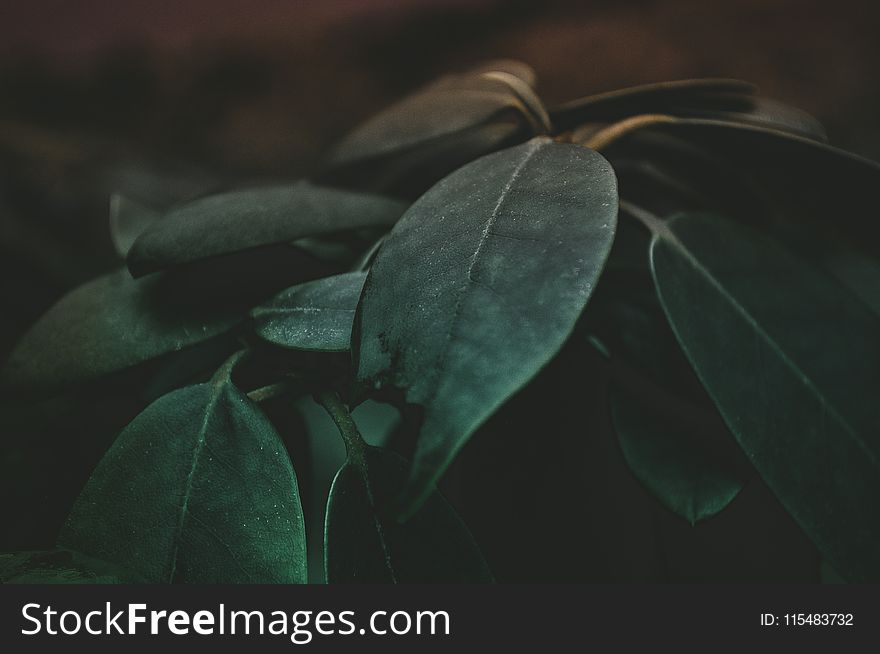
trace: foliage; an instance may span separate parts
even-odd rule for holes
[[[564,380],[566,393],[590,393],[589,379],[605,379],[603,401],[630,472],[664,508],[692,525],[716,519],[760,476],[835,572],[850,581],[880,581],[880,405],[879,227],[862,216],[880,165],[830,146],[819,122],[795,108],[756,96],[753,86],[736,80],[688,80],[615,91],[545,109],[528,65],[501,60],[440,79],[374,117],[343,140],[311,177],[286,186],[228,191],[159,211],[116,195],[111,204],[111,238],[127,266],[68,293],[23,336],[1,374],[6,397],[42,397],[160,362],[142,396],[151,400],[121,433],[96,467],[61,531],[55,552],[25,552],[0,558],[4,581],[307,582],[307,533],[323,532],[323,578],[330,582],[490,581],[493,565],[437,485],[502,409],[525,400],[561,358],[577,372]],[[326,437],[278,414],[309,396],[327,410],[348,452],[329,489],[311,464],[336,457]],[[388,438],[360,431],[350,411],[378,401],[394,406],[401,417]],[[566,517],[547,538],[564,540],[583,498],[569,493],[555,499]],[[326,499],[325,516],[311,515],[304,498]],[[479,472],[482,485],[493,486],[500,472],[490,465]],[[554,416],[553,397],[524,410]],[[572,345],[589,342],[602,355],[590,358]],[[568,435],[572,442],[590,437],[585,424]],[[326,454],[299,457],[304,442]],[[529,515],[517,527],[528,542]],[[505,510],[515,514],[518,500],[509,496]],[[526,435],[541,449],[541,432]],[[211,356],[189,356],[210,345]]]

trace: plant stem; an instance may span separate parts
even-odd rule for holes
[[[296,380],[285,379],[253,390],[247,393],[248,398],[257,403],[283,396],[300,387]]]
[[[345,443],[347,454],[352,461],[363,462],[366,445],[354,421],[348,408],[342,401],[337,393],[333,391],[323,391],[314,395],[315,400],[325,409],[336,425]]]
[[[656,215],[632,203],[622,199],[619,203],[620,210],[636,219],[640,222],[653,234],[666,232],[668,229],[663,220]]]

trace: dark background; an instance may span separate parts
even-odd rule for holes
[[[297,177],[313,168],[326,148],[366,116],[439,74],[488,58],[509,57],[528,61],[539,73],[538,91],[548,104],[637,83],[703,76],[737,77],[756,83],[764,94],[807,109],[825,123],[833,143],[880,160],[880,41],[877,3],[872,0],[750,0],[708,3],[704,0],[556,2],[476,0],[356,0],[309,2],[274,0],[153,0],[149,2],[33,0],[0,5],[0,336],[0,356],[5,356],[17,337],[64,291],[117,265],[106,229],[108,196],[116,189],[159,209],[181,199],[233,185]],[[138,407],[122,395],[83,394],[38,405],[4,407],[1,438],[25,445],[3,446],[3,498],[8,512],[0,549],[46,546],[106,442],[106,436],[84,445],[83,431],[112,432]],[[758,481],[734,509],[734,522],[744,502],[772,507],[759,519],[743,518],[744,529],[773,532],[754,546],[754,558],[773,550],[765,571],[781,579],[800,578],[796,563],[815,564],[815,552],[801,543],[802,537]],[[616,578],[663,579],[669,556],[636,550],[624,552]],[[621,540],[653,539],[666,517],[625,524]],[[516,559],[504,561],[503,545],[488,543],[516,578],[556,578],[549,559],[542,570],[516,571]],[[620,553],[613,537],[603,547],[610,558]],[[613,457],[606,444],[593,454]],[[580,540],[561,546],[574,554]],[[485,537],[501,542],[506,535],[500,532]],[[690,550],[679,550],[673,556],[686,560]],[[622,493],[636,492],[631,479]],[[586,579],[596,571],[583,564]]]

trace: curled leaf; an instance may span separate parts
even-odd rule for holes
[[[253,310],[254,331],[263,340],[286,348],[317,351],[340,352],[350,350],[352,326],[357,305],[366,276],[366,272],[352,272],[311,281],[290,288],[277,295],[267,303]]]

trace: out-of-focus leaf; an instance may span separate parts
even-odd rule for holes
[[[352,345],[359,383],[374,391],[402,391],[407,402],[424,408],[424,419],[416,448],[409,510],[417,505],[475,429],[552,358],[569,335],[592,292],[612,244],[617,215],[617,190],[613,170],[599,154],[583,148],[536,138],[530,142],[478,160],[444,179],[415,203],[388,236],[370,269],[358,309]]]
[[[734,435],[762,477],[836,570],[851,580],[880,580],[880,506],[874,499],[880,495],[880,416],[878,404],[863,399],[880,395],[880,319],[852,294],[841,292],[839,285],[770,241],[739,225],[706,216],[681,215],[657,227],[652,246],[652,268],[661,302],[680,343]]]
[[[315,397],[334,421],[345,443],[346,459],[334,478],[327,501],[324,536],[325,578],[330,583],[416,583],[485,582],[493,579],[469,531],[453,509],[432,485],[422,507],[402,525],[388,510],[388,505],[397,499],[409,481],[409,463],[392,451],[368,445],[361,436],[352,416],[334,393],[323,393]]]
[[[754,93],[755,87],[747,82],[731,79],[719,79],[705,78],[648,84],[589,96],[568,102],[550,110],[550,118],[557,129],[567,130],[587,122],[606,121],[615,121],[639,114],[669,113],[672,108],[683,105],[692,107],[702,105],[711,110],[736,110],[749,106],[748,95]]]
[[[709,106],[712,102],[696,102],[691,105],[673,106],[670,113],[676,116],[713,119],[726,122],[743,123],[790,133],[821,142],[828,142],[828,136],[822,124],[813,116],[802,110],[779,101],[757,96],[748,96],[746,106],[736,110],[712,110]],[[718,94],[707,94],[709,98],[714,99],[718,105],[723,105],[728,99],[733,107],[737,101],[741,101],[741,96],[720,93]]]
[[[230,380],[235,357],[219,370],[211,382],[183,388],[158,399],[131,422],[101,461],[74,506],[60,536],[58,545],[127,567],[151,583],[306,583],[306,543],[297,480],[283,442],[266,416]]]
[[[471,534],[454,510],[436,489],[432,488],[420,509],[403,524],[382,512],[406,487],[410,464],[392,451],[364,446],[363,458],[354,459],[350,456],[333,481],[327,506],[325,536],[325,569],[328,583],[471,583],[492,581],[492,576]]]
[[[244,190],[209,196],[173,209],[161,220],[148,229],[136,240],[128,254],[128,266],[135,277],[159,270],[215,256],[261,246],[290,242],[303,237],[310,237],[364,227],[393,224],[406,208],[406,203],[378,195],[319,186],[305,180],[291,186]]]
[[[109,228],[112,242],[118,254],[124,259],[135,241],[145,230],[154,224],[162,217],[162,213],[149,208],[119,193],[114,193],[110,199]]]
[[[27,393],[53,392],[71,384],[90,380],[205,341],[232,329],[243,320],[252,307],[289,285],[328,272],[327,267],[284,245],[223,257],[135,280],[123,269],[96,279],[69,292],[45,313],[18,342],[0,374],[0,383],[8,390]]]
[[[500,59],[498,60],[490,60],[469,70],[469,74],[498,73],[505,73],[517,77],[530,87],[535,89],[537,81],[537,77],[533,68],[527,64],[518,60],[506,59]]]
[[[774,129],[709,119],[676,118],[645,127],[652,133],[670,135],[689,140],[746,170],[759,181],[776,203],[789,208],[792,238],[797,239],[796,232],[808,223],[820,231],[825,242],[841,240],[874,258],[880,257],[880,221],[864,220],[864,208],[874,204],[873,190],[880,181],[880,164],[860,156],[817,141]],[[636,138],[641,130],[634,130],[621,140]]]
[[[91,558],[74,551],[63,549],[45,551],[31,551],[0,554],[0,583],[19,584],[98,584],[143,583],[143,579],[132,573],[115,565]]]
[[[351,272],[307,282],[290,288],[276,295],[273,299],[252,311],[255,333],[264,340],[279,346],[294,349],[337,352],[350,350],[352,326],[358,301],[366,278],[366,272]]]
[[[837,280],[851,291],[876,313],[880,316],[880,263],[856,252],[837,252],[829,255],[825,261],[825,266]]]
[[[629,216],[619,222],[614,245],[605,272],[583,320],[583,328],[589,336],[599,339],[606,350],[611,381],[609,396],[614,427],[630,470],[665,506],[693,524],[713,515],[726,507],[753,473],[751,467],[694,373],[669,327],[651,278],[649,260],[650,232]],[[621,204],[621,213],[628,214],[628,208]]]
[[[693,524],[717,514],[733,500],[747,481],[747,476],[727,458],[718,456],[707,444],[700,432],[689,431],[677,415],[651,409],[643,402],[618,385],[612,385],[609,396],[613,423],[626,461],[634,475],[668,508]]]
[[[397,193],[416,197],[438,179],[477,157],[550,129],[549,117],[529,84],[533,81],[512,66],[497,67],[492,65],[461,74],[446,76],[412,94],[373,117],[349,134],[334,150],[322,177],[335,182]]]

